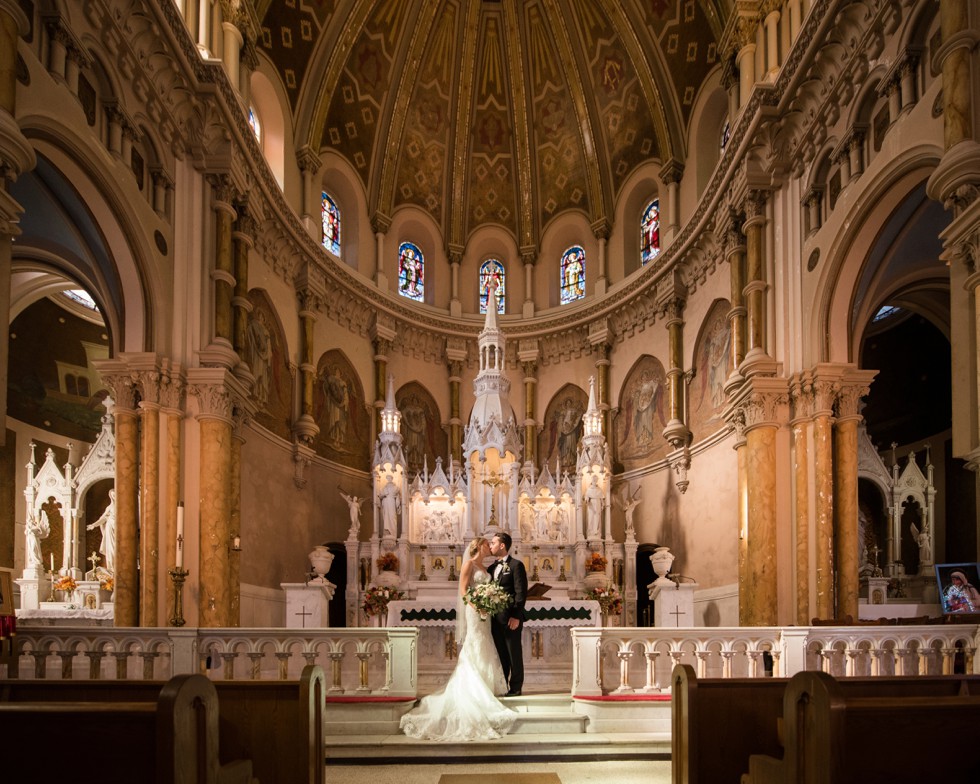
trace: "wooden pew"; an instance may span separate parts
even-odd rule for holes
[[[768,754],[780,754],[782,749],[777,733],[776,719],[781,712],[783,697],[788,678],[744,678],[698,679],[693,667],[679,663],[672,671],[672,784],[722,784],[726,782],[737,782],[746,768],[748,754],[753,750]]]
[[[726,678],[698,679],[694,669],[688,665],[676,665],[672,674],[672,784],[714,784],[718,782],[736,782],[748,768],[748,759],[751,753],[780,759],[783,755],[782,724],[785,691],[791,680],[784,678]],[[850,678],[837,682],[848,696],[859,697],[907,696],[912,697],[980,695],[980,675]]]
[[[250,759],[254,776],[263,784],[323,784],[325,776],[324,720],[325,700],[325,677],[321,667],[308,664],[298,681],[208,681],[216,691],[218,706],[218,746],[220,763],[227,764],[239,759]],[[46,680],[0,680],[0,702],[65,700],[146,702],[155,700],[162,686],[159,681]]]
[[[163,784],[251,784],[251,766],[243,760],[221,767],[218,748],[218,699],[211,682],[199,675],[180,675],[159,686],[152,700],[80,700],[64,694],[58,699],[0,701],[0,733],[6,750],[24,750],[4,755],[4,775],[14,781],[61,777],[81,783],[136,781]]]
[[[951,676],[838,680],[822,672],[798,672],[786,687],[783,703],[785,753],[781,755],[751,754],[742,784],[864,784],[870,781],[886,781],[895,784],[929,781],[976,781],[980,776],[980,759],[970,737],[980,725],[980,699],[976,676]]]

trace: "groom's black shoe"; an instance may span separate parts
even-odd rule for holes
[[[505,697],[512,697],[521,696],[521,691],[517,690],[519,691],[508,691],[505,695]]]

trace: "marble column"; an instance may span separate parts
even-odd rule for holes
[[[834,479],[832,417],[838,382],[829,374],[818,371],[814,381],[813,446],[814,517],[815,539],[815,615],[822,620],[835,618],[834,569]]]
[[[690,433],[684,420],[685,412],[684,398],[685,390],[683,365],[683,300],[677,298],[670,301],[666,309],[666,326],[668,333],[668,368],[666,373],[668,388],[668,420],[663,435],[675,449],[687,444]]]
[[[746,200],[746,218],[743,228],[746,239],[746,273],[747,281],[744,291],[747,308],[747,353],[741,369],[742,376],[747,375],[756,361],[768,359],[766,340],[766,293],[768,287],[765,280],[765,264],[763,240],[763,232],[766,220],[764,195],[759,192],[753,192]]]
[[[869,393],[869,385],[876,371],[855,371],[849,372],[842,381],[842,387],[837,399],[838,413],[834,431],[835,473],[835,531],[837,566],[837,617],[850,616],[857,621],[858,613],[860,551],[858,511],[858,427],[863,418],[859,410],[860,399]]]
[[[380,433],[382,428],[381,417],[387,393],[387,382],[388,368],[387,355],[390,349],[392,337],[378,335],[374,338],[375,396],[374,406],[375,410],[375,434]]]
[[[214,337],[216,341],[225,343],[231,348],[233,337],[233,320],[232,305],[235,282],[233,267],[232,229],[236,213],[232,203],[232,192],[229,179],[223,176],[211,177],[214,193],[213,207],[215,211],[215,254],[212,275],[214,283]]]
[[[306,145],[297,151],[297,163],[300,170],[302,183],[301,204],[301,214],[302,220],[308,231],[318,242],[322,242],[323,229],[321,211],[322,188],[314,188],[314,178],[322,164],[319,156],[310,146]]]
[[[597,275],[594,290],[596,295],[601,295],[606,292],[608,283],[607,262],[607,244],[610,232],[610,226],[608,220],[601,219],[592,225],[592,232],[598,243]]]
[[[795,598],[795,623],[801,627],[810,624],[810,562],[809,558],[810,538],[810,466],[809,443],[813,411],[813,392],[810,378],[797,376],[791,382],[790,391],[792,406],[792,417],[791,421],[794,482],[795,563],[796,573]]]
[[[746,508],[744,585],[739,586],[747,592],[744,605],[745,614],[741,622],[750,626],[768,626],[778,624],[777,519],[777,493],[778,469],[776,459],[776,437],[780,425],[785,422],[788,399],[786,382],[780,378],[759,376],[748,380],[732,405],[741,410],[745,425],[744,472],[746,479],[745,504]]]
[[[375,284],[379,289],[386,289],[388,285],[384,267],[385,258],[384,253],[384,246],[385,236],[390,227],[391,222],[389,218],[379,213],[375,213],[372,219],[372,228],[375,234],[376,242],[376,261]],[[380,399],[384,400],[384,394],[382,394]],[[397,268],[396,270],[396,281],[397,279]]]
[[[164,564],[167,571],[176,567],[177,506],[183,500],[180,491],[182,440],[182,412],[177,408],[168,407],[165,411],[167,480],[165,493],[166,529],[162,534],[164,545]],[[169,618],[175,602],[175,587],[171,579],[166,579],[167,587],[164,618]]]
[[[529,318],[533,317],[535,310],[533,295],[534,289],[534,269],[536,258],[536,253],[532,251],[523,252],[521,256],[523,265],[525,289],[525,298],[522,307],[522,314],[524,318]]]
[[[238,91],[241,54],[241,50],[244,42],[244,38],[236,24],[230,21],[222,21],[223,44],[222,61],[229,80],[234,89]]]
[[[596,370],[597,404],[602,414],[603,422],[603,434],[609,443],[611,441],[612,425],[611,419],[612,413],[610,399],[610,369],[611,365],[609,344],[605,341],[596,346],[598,357],[595,363]]]
[[[733,216],[731,228],[728,232],[726,253],[730,267],[730,285],[731,307],[728,313],[728,319],[730,327],[730,353],[733,365],[731,373],[725,385],[727,392],[736,387],[744,380],[739,371],[746,352],[746,311],[744,295],[745,282],[745,250],[744,235],[741,229],[741,216]]]
[[[196,416],[200,428],[199,589],[199,626],[204,627],[221,627],[230,624],[232,594],[229,547],[231,534],[232,453],[233,401],[226,378],[219,368],[189,370],[191,389],[198,399],[201,408]]]
[[[124,404],[118,399],[113,410],[116,441],[115,448],[115,472],[116,548],[114,614],[114,624],[118,627],[134,627],[139,625],[140,590],[137,560],[138,494],[139,467],[138,462],[138,430],[136,410],[129,404]]]
[[[751,598],[751,589],[748,573],[748,561],[747,557],[748,543],[747,535],[748,525],[748,479],[746,463],[745,419],[743,409],[735,408],[731,420],[737,436],[733,447],[736,453],[737,467],[737,530],[738,552],[738,609],[739,625],[747,625]]]
[[[140,626],[155,627],[159,625],[158,607],[160,568],[160,534],[159,527],[160,505],[159,465],[160,445],[160,404],[144,400],[140,404],[141,437],[140,442],[140,564],[141,571],[140,590]]]
[[[537,361],[525,361],[522,363],[524,388],[524,461],[533,465],[537,465],[537,436],[536,415]]]
[[[234,223],[232,235],[233,249],[233,271],[234,283],[232,303],[233,315],[233,335],[232,344],[240,359],[244,361],[248,320],[252,307],[247,295],[249,287],[248,278],[249,251],[253,244],[252,235],[254,231],[253,222],[246,212],[244,204],[238,204],[236,208],[237,217]]]
[[[450,452],[452,459],[457,466],[462,466],[462,432],[463,422],[461,416],[461,384],[466,352],[465,344],[462,340],[452,339],[447,340],[446,353],[450,399],[449,435],[450,441]]]
[[[240,575],[241,565],[241,551],[240,547],[242,526],[241,494],[242,488],[242,447],[245,441],[245,420],[241,417],[237,417],[232,434],[231,449],[230,533],[227,541],[229,550],[229,581],[230,593],[226,625],[230,627],[239,627],[241,623],[241,579]]]
[[[940,21],[943,43],[938,54],[942,64],[943,92],[944,134],[945,149],[949,150],[961,142],[974,139],[973,114],[973,101],[974,91],[971,62],[976,45],[975,33],[970,33],[970,0],[940,0]]]

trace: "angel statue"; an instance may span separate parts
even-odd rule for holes
[[[933,556],[931,543],[929,533],[928,525],[924,525],[921,531],[913,521],[910,525],[910,531],[919,548],[919,561],[920,565],[931,565],[933,562]]]
[[[348,534],[348,539],[355,539],[358,535],[360,524],[361,506],[365,498],[359,498],[355,495],[351,496],[340,490],[340,494],[348,504],[350,517],[350,528]]]
[[[640,492],[641,488],[637,486],[637,489],[631,493],[627,487],[622,495],[622,504],[625,520],[625,533],[629,536],[635,535],[635,527],[633,519],[633,515],[636,507],[640,502]]]

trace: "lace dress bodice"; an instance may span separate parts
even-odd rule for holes
[[[482,620],[478,612],[469,604],[462,604],[465,615],[465,634],[456,667],[443,689],[422,699],[418,706],[401,718],[401,728],[406,735],[417,738],[448,741],[467,741],[499,738],[508,731],[518,715],[503,705],[495,695],[505,693],[507,688],[499,658],[491,636],[489,620]],[[490,582],[491,578],[486,571],[479,570],[471,577],[474,583]]]

